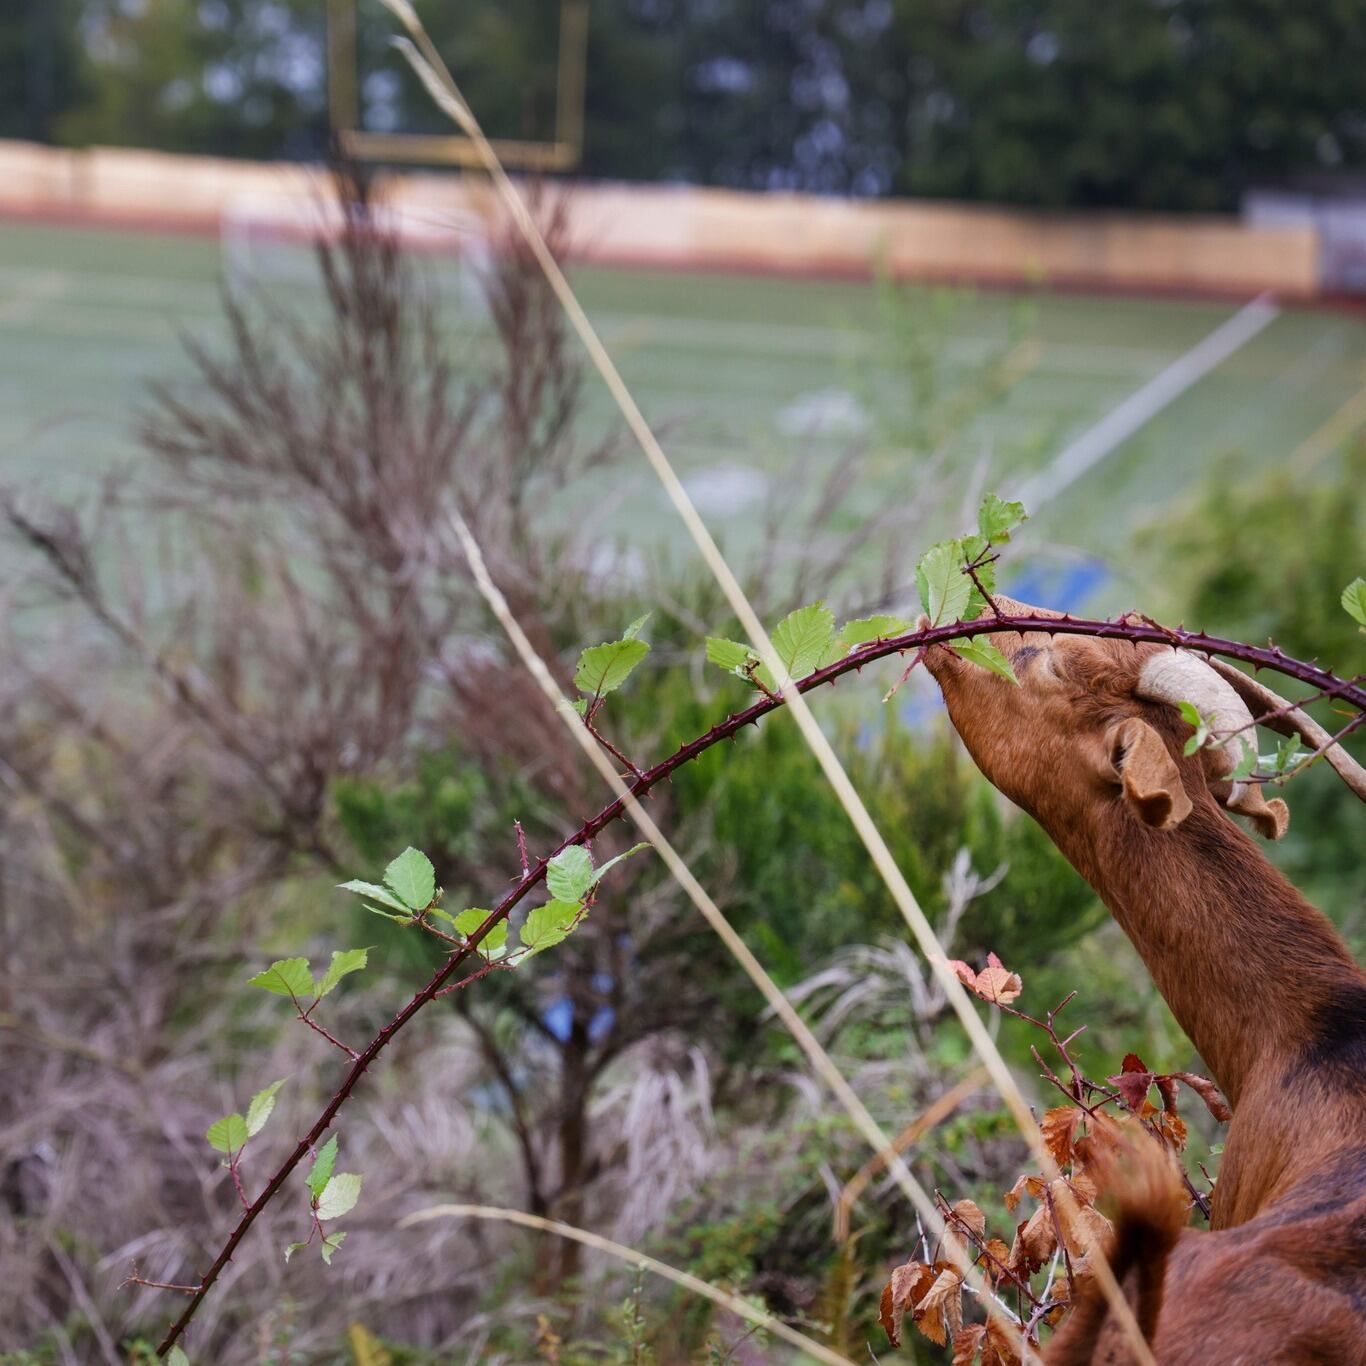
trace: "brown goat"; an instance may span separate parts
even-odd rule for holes
[[[979,767],[998,789],[1034,817],[1111,910],[1234,1109],[1213,1201],[1210,1231],[1181,1230],[1170,1208],[1179,1193],[1150,1178],[1121,1190],[1114,1253],[1127,1292],[1141,1303],[1156,1358],[1163,1363],[1366,1363],[1366,977],[1330,923],[1293,888],[1219,807],[1241,810],[1268,836],[1285,830],[1285,806],[1228,781],[1229,756],[1207,750],[1182,757],[1190,728],[1180,718],[1168,679],[1156,701],[1149,681],[1171,667],[1171,649],[1075,636],[1003,631],[989,637],[1013,663],[1019,688],[937,646],[925,656],[956,729]],[[1050,1363],[1127,1362],[1132,1356],[1099,1300],[1084,1297],[1047,1351]],[[1034,615],[1039,610],[998,597],[1001,613]],[[1215,674],[1189,655],[1178,667],[1200,687],[1189,666]]]

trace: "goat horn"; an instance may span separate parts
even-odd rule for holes
[[[1247,706],[1232,686],[1206,663],[1187,653],[1171,650],[1158,653],[1148,660],[1141,671],[1135,692],[1140,697],[1173,705],[1186,700],[1194,705],[1209,722],[1218,739],[1216,747],[1224,755],[1223,772],[1228,773],[1250,752],[1255,752],[1255,737],[1252,730],[1252,718]],[[1234,783],[1228,804],[1234,807],[1242,797],[1247,784]]]
[[[1306,713],[1288,702],[1263,684],[1222,660],[1210,659],[1209,664],[1239,695],[1247,706],[1256,713],[1259,723],[1283,735],[1298,735],[1315,750],[1322,750],[1325,758],[1352,792],[1362,801],[1366,801],[1366,770],[1341,745],[1333,744],[1331,735]]]

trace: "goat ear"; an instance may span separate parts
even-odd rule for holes
[[[1136,817],[1145,824],[1156,829],[1169,829],[1183,821],[1193,808],[1182,782],[1179,771],[1162,738],[1152,726],[1138,718],[1129,718],[1111,727],[1106,736],[1108,759],[1121,785],[1125,801]]]

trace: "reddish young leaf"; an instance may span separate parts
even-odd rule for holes
[[[1196,1092],[1204,1102],[1214,1118],[1223,1124],[1232,1120],[1232,1112],[1214,1083],[1207,1078],[1190,1072],[1180,1072],[1172,1075],[1173,1079],[1181,1082]]]
[[[1171,1075],[1158,1075],[1153,1079],[1162,1099],[1162,1106],[1165,1111],[1176,1113],[1178,1109],[1178,1088],[1175,1076]]]
[[[1125,1068],[1121,1073],[1106,1078],[1120,1093],[1127,1107],[1135,1114],[1141,1113],[1148,1091],[1154,1080],[1154,1074],[1140,1068],[1130,1068],[1128,1063],[1138,1061],[1135,1055],[1131,1054],[1124,1059]]]

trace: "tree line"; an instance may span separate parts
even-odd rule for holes
[[[594,177],[844,194],[933,196],[1039,205],[1189,210],[1230,209],[1246,186],[1360,168],[1366,161],[1366,107],[1358,74],[1366,64],[1366,0],[1118,0],[826,0],[591,0],[584,173]],[[323,0],[28,0],[0,17],[0,136],[269,158],[319,156],[328,146]],[[560,0],[473,0],[459,6],[417,5],[489,131],[509,137],[549,138],[553,133]],[[360,0],[361,102],[368,127],[421,131],[437,116],[385,43],[390,26],[380,6]]]

